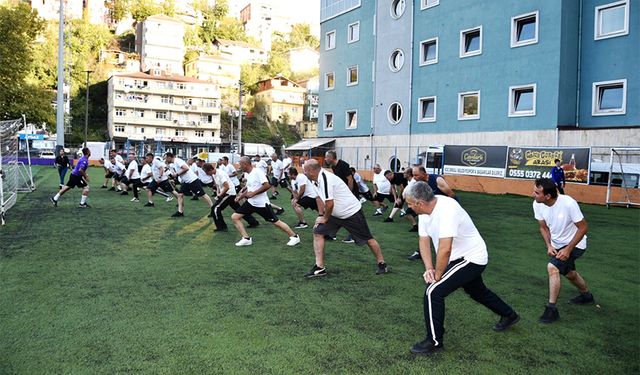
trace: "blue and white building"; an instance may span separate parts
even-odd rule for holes
[[[575,146],[640,146],[640,0],[492,0],[321,0],[321,19],[319,137],[336,138],[336,147],[406,146],[456,144],[482,145]]]

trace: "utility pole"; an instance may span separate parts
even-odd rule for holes
[[[233,113],[232,106],[229,110],[230,126],[230,148],[233,149],[234,139],[233,135],[234,131]]]
[[[84,138],[84,145],[85,149],[87,147],[88,129],[88,121],[89,99],[89,76],[93,71],[89,70],[85,70],[86,74],[87,74],[86,85],[86,92],[85,113],[85,117]]]
[[[239,107],[238,128],[238,147],[237,151],[239,155],[242,155],[242,122],[242,117],[243,113],[242,108],[242,100],[244,92],[243,91],[243,86],[244,84],[240,79],[239,84]]]
[[[56,141],[56,154],[58,153],[60,148],[64,148],[64,132],[65,128],[64,119],[64,112],[65,108],[64,101],[64,48],[65,44],[64,35],[64,4],[65,0],[59,0],[59,22],[58,45],[58,56],[57,79],[57,93],[56,124],[56,130],[57,134]]]

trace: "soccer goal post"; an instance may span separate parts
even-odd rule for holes
[[[5,225],[6,214],[9,209],[15,205],[18,192],[29,192],[35,190],[30,162],[30,158],[28,158],[28,166],[18,159],[18,149],[19,143],[18,132],[25,120],[23,118],[14,120],[0,121],[0,220],[2,225]],[[27,155],[29,150],[27,145]]]
[[[631,207],[633,206],[640,207],[640,148],[619,147],[621,148],[611,148],[607,188],[606,203],[607,207],[613,205]]]

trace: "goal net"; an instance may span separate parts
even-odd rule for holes
[[[640,148],[611,148],[608,175],[606,203],[607,207],[614,205],[630,207],[633,206],[640,206]]]
[[[19,142],[18,135],[18,131],[23,124],[23,119],[0,121],[0,216],[1,224],[4,225],[7,211],[16,203],[18,192],[29,192],[35,190],[30,163],[28,163],[28,167],[18,159],[18,148]]]

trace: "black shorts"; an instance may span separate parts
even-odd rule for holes
[[[305,209],[311,209],[317,211],[318,211],[317,202],[315,198],[307,197],[309,196],[305,196],[297,200],[297,204]]]
[[[110,178],[114,177],[115,174],[111,171],[109,171],[105,173],[105,178],[111,179]]]
[[[147,189],[148,189],[154,193],[155,193],[158,188],[161,188],[164,192],[168,194],[173,192],[174,190],[173,186],[167,181],[169,180],[164,180],[159,183],[155,180],[152,180],[147,187]]]
[[[70,188],[74,188],[76,187],[83,188],[87,186],[87,183],[82,176],[71,174],[68,181],[66,185]]]
[[[314,228],[314,234],[319,234],[335,238],[338,231],[343,226],[350,234],[357,245],[361,246],[367,243],[373,237],[370,231],[362,210],[361,208],[357,213],[346,219],[341,219],[331,216],[327,223],[319,225]]]
[[[357,198],[359,196],[365,197],[364,198],[369,201],[373,201],[374,199],[372,194],[371,191],[361,192],[358,191],[357,196],[356,194]]]
[[[575,261],[583,255],[586,249],[574,248],[570,255],[569,259],[565,261],[561,261],[554,257],[550,257],[549,262],[557,268],[562,275],[566,275],[570,272],[576,270]],[[565,247],[558,249],[559,252]]]
[[[126,185],[129,185],[129,180],[126,176],[122,176],[120,180],[120,182]]]
[[[245,201],[245,203],[236,210],[236,213],[246,215],[250,215],[256,213],[268,222],[274,223],[279,221],[273,210],[271,205],[267,203],[265,207],[256,207],[250,204],[249,201]]]
[[[123,175],[115,174],[114,176],[114,180],[118,182],[121,182],[124,176]]]
[[[199,197],[200,197],[206,194],[199,179],[195,179],[195,180],[189,183],[185,182],[181,183],[180,188],[178,192],[180,194],[184,194],[189,192],[193,193],[194,196]]]
[[[386,198],[389,202],[396,204],[395,203],[395,202],[392,195],[391,194],[387,194],[377,193],[375,197],[375,200],[381,203],[383,203]]]
[[[272,176],[270,180],[270,184],[272,187],[276,187],[281,186],[279,187],[287,188],[288,187],[288,183],[286,179],[279,179],[273,176]]]

